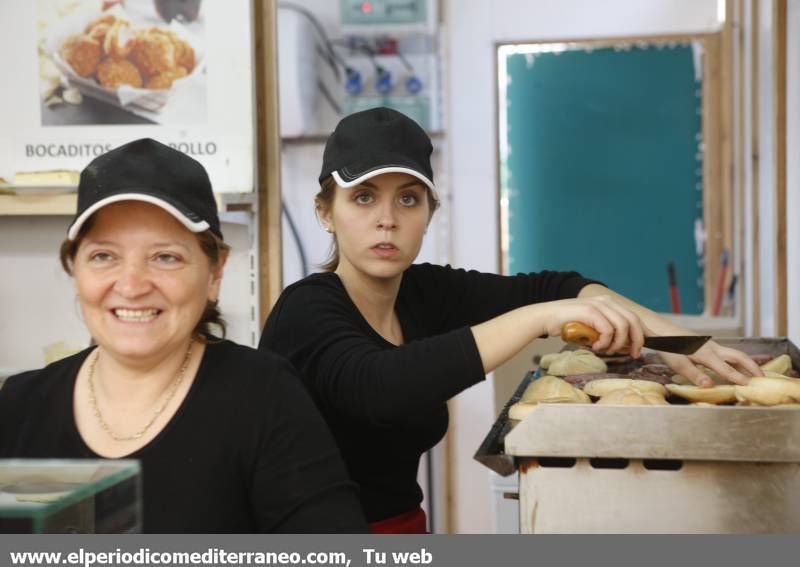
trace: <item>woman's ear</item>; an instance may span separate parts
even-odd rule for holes
[[[229,255],[229,249],[224,249],[219,251],[219,259],[216,265],[211,267],[211,282],[210,282],[208,298],[212,301],[217,301],[219,296],[220,288],[225,266]]]
[[[334,231],[333,221],[330,209],[330,207],[325,206],[318,198],[315,202],[315,206],[316,214],[323,228],[329,233],[333,233]]]

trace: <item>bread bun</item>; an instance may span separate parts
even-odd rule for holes
[[[588,382],[584,387],[584,392],[595,397],[603,397],[616,390],[629,388],[633,388],[642,392],[653,392],[665,398],[667,391],[663,385],[652,381],[624,378],[608,378],[606,379],[599,379]]]
[[[653,391],[644,392],[632,387],[627,388],[619,388],[610,392],[598,401],[596,405],[669,405],[663,396]]]
[[[671,394],[695,403],[720,404],[731,403],[736,401],[736,394],[733,385],[722,385],[709,388],[704,388],[693,385],[686,385],[668,384],[665,389]]]

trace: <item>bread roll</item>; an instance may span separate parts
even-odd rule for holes
[[[753,377],[746,386],[735,386],[735,394],[738,401],[743,404],[752,404],[770,406],[789,404],[800,402],[800,381],[783,377]]]
[[[765,370],[765,377],[767,371],[774,372],[781,375],[786,374],[792,367],[791,357],[787,354],[783,354],[760,366],[763,372]]]
[[[667,392],[664,386],[656,382],[626,378],[609,378],[607,379],[599,379],[588,382],[584,387],[584,392],[595,397],[603,397],[616,390],[629,388],[633,388],[643,392],[654,392],[662,397],[666,396]]]
[[[578,350],[560,352],[558,357],[549,361],[548,370],[548,374],[556,376],[564,376],[576,374],[595,373],[607,372],[606,363],[589,350],[580,349]]]
[[[560,357],[561,353],[551,353],[544,355],[541,359],[539,363],[539,367],[544,370],[547,370],[552,362]]]
[[[539,404],[518,402],[509,407],[508,414],[508,418],[512,420],[521,420],[528,416]]]
[[[777,378],[783,379],[796,384],[800,384],[800,378],[796,378],[787,376],[776,372],[768,371],[768,370],[764,372],[764,377]]]
[[[548,375],[533,381],[526,389],[520,399],[520,403],[590,403],[591,401],[585,393],[571,385],[562,379],[557,377]]]
[[[655,392],[651,391],[644,392],[638,389],[631,387],[626,388],[620,388],[613,390],[599,400],[596,405],[669,405],[663,396]]]
[[[520,401],[510,406],[508,412],[509,420],[522,420],[536,408],[538,404],[547,403],[591,403],[589,396],[560,378],[553,376],[544,376],[533,381],[522,394]]]
[[[719,404],[730,403],[736,401],[736,394],[733,385],[725,385],[715,386],[711,388],[703,388],[693,385],[686,385],[668,384],[666,387],[667,391],[671,394],[696,403]]]

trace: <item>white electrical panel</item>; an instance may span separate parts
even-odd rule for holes
[[[341,32],[346,33],[384,33],[389,30],[395,33],[435,33],[437,26],[437,0],[340,0],[340,10]]]
[[[367,56],[356,52],[343,57],[349,67],[361,76],[361,87],[359,92],[348,92],[346,84],[343,95],[342,114],[346,115],[377,106],[386,106],[402,112],[415,120],[426,130],[437,131],[441,129],[438,93],[439,89],[439,76],[436,54],[424,53],[403,55],[403,60],[396,55],[381,55]]]
[[[407,114],[429,132],[442,131],[439,30],[435,1],[419,0],[356,1],[342,0],[336,3],[325,0],[281,0],[278,4],[278,20],[281,134],[283,138],[323,135],[331,131],[343,116],[378,106],[386,106]]]
[[[436,0],[339,0],[342,42],[346,49],[343,57],[346,68],[341,113],[345,115],[377,106],[386,106],[407,114],[428,131],[437,131],[441,129],[439,102],[439,68],[437,4]]]

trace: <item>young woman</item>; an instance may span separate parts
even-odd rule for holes
[[[279,299],[266,324],[259,348],[273,349],[293,362],[332,430],[353,479],[360,485],[362,506],[374,532],[424,532],[426,519],[419,505],[423,495],[416,481],[419,456],[442,438],[448,426],[447,400],[480,380],[539,336],[557,336],[565,322],[580,321],[599,331],[600,337],[592,346],[596,352],[619,352],[629,341],[632,355],[639,356],[644,336],[691,334],[648,310],[574,272],[545,272],[507,277],[414,262],[427,227],[438,203],[430,163],[432,144],[423,130],[410,119],[390,109],[376,108],[343,118],[326,144],[316,206],[320,220],[333,237],[333,254],[324,271],[289,286]],[[701,385],[710,385],[707,377],[693,366],[697,362],[740,384],[760,370],[744,353],[709,342],[691,357],[662,354],[671,368]]]
[[[144,139],[127,144],[95,159],[82,173],[78,193],[79,210],[60,252],[65,270],[73,276],[83,318],[97,346],[33,372],[9,378],[0,392],[0,458],[128,458],[142,461],[143,531],[159,533],[194,532],[296,532],[367,531],[355,490],[328,429],[286,360],[217,338],[211,332],[224,328],[216,303],[228,249],[224,242],[208,175],[198,162],[160,143]]]

